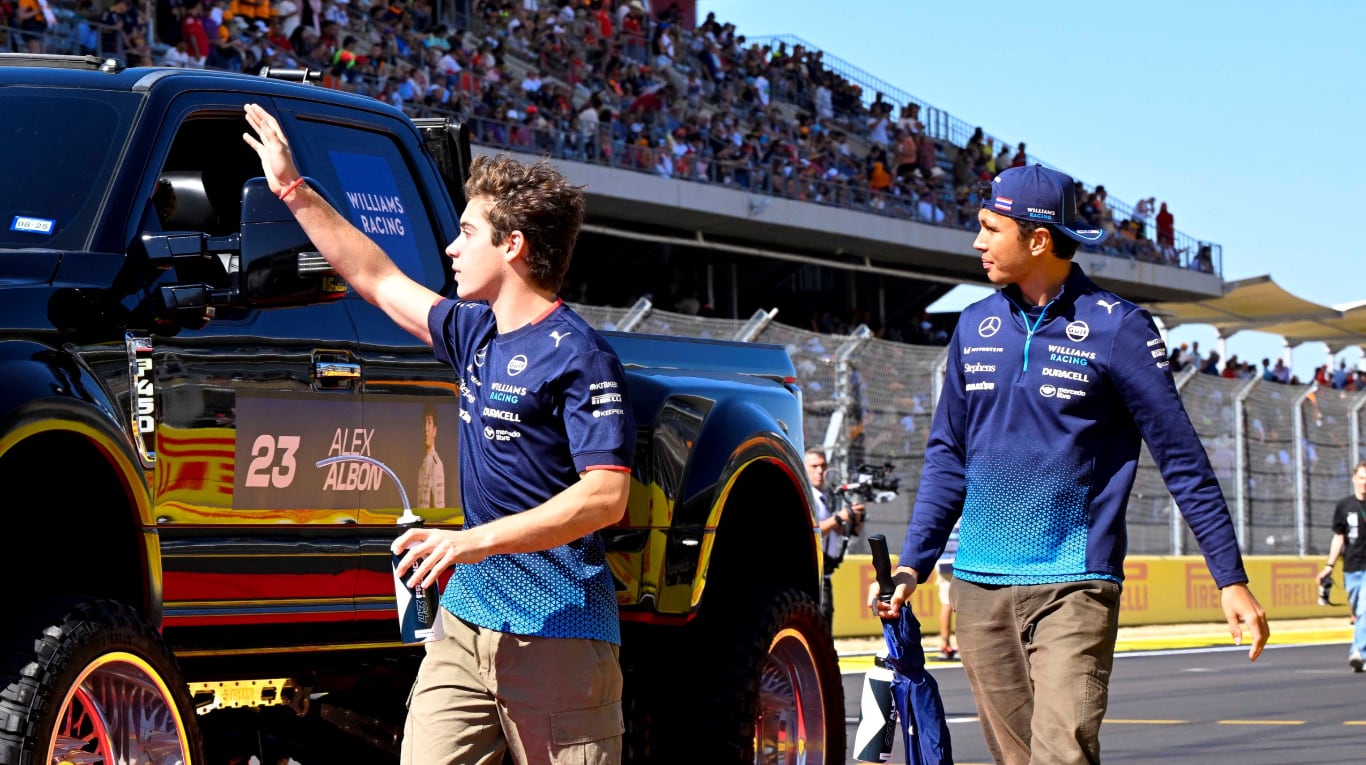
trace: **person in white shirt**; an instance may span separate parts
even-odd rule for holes
[[[187,51],[186,43],[182,40],[173,47],[167,50],[162,61],[163,65],[175,67],[189,67],[191,64],[191,59]]]

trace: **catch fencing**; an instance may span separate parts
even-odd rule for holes
[[[769,343],[783,346],[792,358],[803,397],[805,446],[825,446],[829,463],[828,484],[837,485],[854,479],[864,465],[879,468],[888,464],[901,485],[896,500],[870,505],[863,536],[851,542],[850,553],[866,553],[865,536],[881,532],[893,541],[903,538],[920,478],[924,450],[946,358],[945,347],[902,344],[876,338],[863,326],[848,335],[826,334],[775,322],[776,312],[757,312],[748,320],[709,318],[658,310],[644,298],[628,309],[578,305],[574,308],[597,329]],[[1328,551],[1332,513],[1337,502],[1349,494],[1351,469],[1366,456],[1366,391],[1344,391],[1253,380],[1227,379],[1186,369],[1176,377],[1182,399],[1207,452],[1235,520],[1240,546],[1245,554],[1322,555]],[[1195,554],[1199,551],[1145,445],[1128,507],[1129,553],[1146,555]]]

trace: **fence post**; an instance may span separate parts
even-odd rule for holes
[[[1352,470],[1355,465],[1363,459],[1362,450],[1362,433],[1360,417],[1363,406],[1366,406],[1366,393],[1361,393],[1349,409],[1349,418],[1350,430],[1349,445],[1351,449],[1351,456],[1348,462],[1348,470]]]
[[[652,302],[647,298],[641,296],[622,318],[617,328],[618,331],[627,332],[631,332],[649,315],[652,310]]]
[[[734,339],[743,342],[753,342],[768,326],[777,314],[779,309],[775,308],[767,312],[758,308],[745,325],[736,332]]]
[[[823,444],[827,456],[828,468],[837,470],[841,481],[847,481],[849,477],[849,441],[846,420],[855,403],[850,386],[851,369],[850,357],[873,333],[865,324],[861,324],[850,333],[833,354],[834,365],[835,407],[828,425]]]
[[[1305,453],[1305,433],[1304,416],[1302,406],[1309,396],[1317,392],[1317,384],[1311,384],[1293,401],[1292,420],[1293,426],[1292,430],[1295,441],[1293,451],[1295,474],[1294,478],[1295,504],[1295,518],[1297,541],[1297,555],[1306,556],[1308,548],[1308,510]]]
[[[948,351],[946,347],[938,356],[935,361],[932,368],[931,391],[931,405],[930,410],[932,413],[937,410],[937,405],[941,395],[946,369],[948,357]]]
[[[1236,514],[1235,521],[1235,531],[1240,550],[1246,552],[1247,548],[1247,538],[1250,512],[1248,505],[1247,489],[1248,483],[1247,468],[1245,414],[1246,400],[1257,385],[1260,378],[1254,375],[1235,393],[1234,408],[1234,418],[1235,480],[1237,493],[1235,501]]]
[[[1171,555],[1183,555],[1184,547],[1183,518],[1177,503],[1173,497],[1170,504],[1170,527]],[[1175,386],[1179,396],[1185,386],[1198,372],[1194,365],[1189,365],[1176,377]]]

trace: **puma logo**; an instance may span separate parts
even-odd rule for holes
[[[551,331],[550,335],[555,341],[555,347],[558,348],[560,341],[569,336],[573,332],[566,332],[562,334],[558,331]]]
[[[1107,309],[1107,314],[1112,314],[1113,308],[1119,305],[1118,301],[1111,303],[1097,299],[1097,304]]]

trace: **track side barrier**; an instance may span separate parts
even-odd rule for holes
[[[1218,622],[1224,619],[1220,606],[1220,594],[1200,556],[1130,556],[1126,561],[1120,620],[1121,626]],[[1349,617],[1339,569],[1335,574],[1332,605],[1318,606],[1318,588],[1314,578],[1322,561],[1294,556],[1261,556],[1244,558],[1252,590],[1272,620],[1334,616]],[[877,580],[870,555],[848,555],[834,574],[835,618],[833,629],[835,637],[881,636],[881,623],[864,604],[868,585]],[[936,633],[939,604],[936,574],[915,590],[911,605],[926,634]]]

